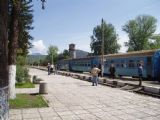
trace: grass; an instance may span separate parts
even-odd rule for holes
[[[16,83],[16,88],[34,88],[36,86],[32,83],[30,82],[26,82],[24,83]]]
[[[48,105],[45,101],[41,95],[37,95],[23,94],[17,94],[16,97],[17,98],[13,100],[9,100],[9,108],[12,109],[28,108],[37,108],[44,107],[48,107]]]

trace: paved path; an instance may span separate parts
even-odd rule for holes
[[[105,86],[91,86],[91,83],[68,77],[56,75],[52,75],[48,76],[46,72],[35,69],[30,69],[30,73],[33,75],[37,75],[48,83],[48,88],[49,94],[45,95],[44,96],[47,101],[49,101],[49,108],[29,109],[14,110],[10,110],[10,116],[11,120],[160,120],[160,99],[152,98],[153,97],[144,96],[117,89],[118,88],[112,88]],[[23,89],[25,90],[17,90],[17,92],[25,93],[25,91],[29,93],[30,92],[38,92],[37,88],[30,90]]]

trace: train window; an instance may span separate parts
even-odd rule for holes
[[[105,65],[107,68],[108,64],[108,61],[105,61]]]
[[[139,66],[140,62],[140,60],[137,60],[137,68]]]
[[[152,58],[151,57],[147,57],[147,65],[151,65],[152,63]]]
[[[119,67],[120,66],[118,62],[116,65],[116,67]]]
[[[133,60],[129,60],[128,68],[129,66],[129,68],[133,68],[134,66],[134,61]]]
[[[142,60],[138,60],[137,63],[137,68],[141,63],[143,67],[144,65],[144,61]],[[148,65],[149,65],[149,64],[148,63]]]
[[[127,66],[127,64],[125,63],[123,63],[123,67],[126,68]]]
[[[111,63],[114,63],[114,60],[111,60]]]
[[[124,66],[123,62],[121,65],[122,69]]]
[[[121,60],[121,66],[123,69],[125,62],[124,64],[124,60]]]
[[[88,66],[91,66],[91,64],[88,64]]]

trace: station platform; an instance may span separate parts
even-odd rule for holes
[[[70,73],[58,71],[60,73],[57,75],[53,75],[55,74],[48,75],[46,71],[30,68],[29,71],[31,76],[35,75],[39,78],[43,79],[47,83],[48,89],[48,94],[43,95],[46,101],[48,101],[49,107],[43,108],[16,109],[10,109],[10,120],[160,120],[160,99],[135,93],[122,90],[118,88],[110,88],[112,87],[102,85],[94,86],[89,82],[85,80],[81,77],[77,78],[78,76],[74,73]],[[16,90],[17,93],[38,93],[38,87],[35,88],[17,89]],[[72,77],[67,74],[73,75]],[[65,75],[58,75],[63,74]]]
[[[137,78],[134,78],[124,77],[120,79],[113,79],[106,77],[99,77],[99,80],[100,84],[106,85],[114,87],[124,87],[125,91],[126,90],[132,91],[132,89],[136,91],[137,93],[138,91],[139,90],[139,92],[150,95],[155,96],[159,96],[160,98],[160,82],[156,81],[144,81],[143,79],[142,84],[143,85],[139,88],[138,87],[139,82]],[[69,76],[79,79],[88,81],[92,81],[89,79],[91,79],[91,75],[88,73],[79,73],[63,71],[57,71],[58,74]],[[43,67],[38,67],[40,68],[34,67],[35,68],[47,71],[47,69]],[[135,87],[130,87],[130,86],[134,86]]]
[[[92,84],[86,80],[85,80],[83,75],[76,75],[76,73],[73,73],[58,71],[59,75],[53,75],[55,74],[48,75],[46,71],[30,68],[29,70],[31,76],[35,75],[39,78],[43,79],[47,83],[48,87],[48,94],[42,95],[49,104],[49,107],[45,108],[23,109],[10,109],[10,119],[13,120],[160,120],[160,99],[131,92],[125,91],[115,87],[115,88],[110,87],[99,84],[98,86],[92,86]],[[28,89],[16,89],[16,93],[34,93],[38,92],[38,88],[32,89],[26,88]],[[90,76],[85,76],[86,78]],[[105,78],[101,78],[102,80]]]

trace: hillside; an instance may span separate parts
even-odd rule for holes
[[[43,55],[36,53],[37,54],[29,55],[28,55],[27,59],[27,63],[31,64],[35,62],[37,63],[45,59],[47,55]]]

